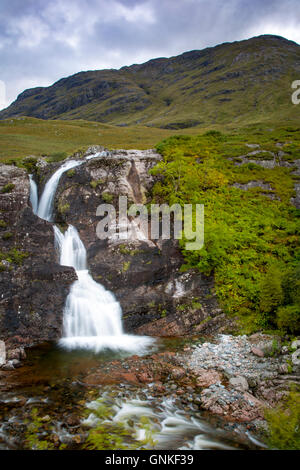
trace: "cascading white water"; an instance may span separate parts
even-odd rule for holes
[[[122,313],[120,305],[116,300],[113,294],[94,281],[86,268],[86,251],[77,231],[71,224],[63,236],[58,228],[54,227],[56,242],[60,251],[60,264],[68,266],[72,266],[76,271],[78,279],[72,286],[66,301],[64,316],[64,337],[60,340],[60,344],[68,349],[83,348],[99,351],[106,348],[111,349],[141,352],[153,342],[152,338],[124,334],[122,326]]]
[[[29,176],[30,184],[30,200],[32,208],[34,214],[36,214],[38,209],[38,194],[37,185],[33,178],[33,175],[30,174]]]
[[[84,160],[72,160],[68,160],[53,174],[46,184],[37,209],[37,215],[41,218],[48,221],[52,221],[53,207],[53,203],[57,187],[60,179],[63,173],[84,163]],[[88,160],[102,156],[103,156],[107,153],[104,151],[87,156],[85,160]]]
[[[76,271],[78,279],[72,286],[66,301],[64,312],[64,337],[59,341],[60,345],[69,349],[84,348],[93,350],[97,352],[104,349],[125,350],[125,351],[142,353],[155,341],[151,338],[124,334],[122,326],[122,312],[121,307],[112,293],[108,291],[101,285],[95,282],[88,272],[86,250],[76,229],[71,224],[63,235],[58,227],[54,226],[55,241],[60,253],[60,265],[73,267]],[[62,165],[52,176],[45,186],[37,211],[38,216],[48,221],[52,221],[53,203],[59,180],[63,173],[74,167],[81,165],[83,161],[70,160]],[[102,155],[99,153],[85,158],[90,159]],[[31,186],[32,192],[35,187]]]
[[[38,206],[37,215],[41,218],[48,221],[52,220],[53,207],[53,203],[57,187],[62,174],[71,169],[82,164],[82,161],[69,160],[60,167],[51,177],[46,184]]]

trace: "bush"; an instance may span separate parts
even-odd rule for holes
[[[10,183],[6,184],[1,190],[2,195],[3,194],[7,193],[11,193],[12,191],[15,187],[16,186],[12,183]]]
[[[27,171],[29,174],[34,173],[36,169],[36,165],[38,160],[37,157],[27,157],[23,159],[20,166],[24,167]]]
[[[275,312],[277,308],[281,305],[283,301],[282,278],[281,273],[278,268],[274,267],[270,267],[268,271],[263,279],[261,284],[260,295],[260,309],[263,315],[269,318],[271,314]]]
[[[114,197],[112,194],[105,192],[102,193],[102,198],[105,203],[111,203],[113,201]]]
[[[3,240],[8,240],[12,238],[13,236],[14,235],[10,232],[7,232],[3,234],[2,237]]]
[[[265,417],[268,423],[269,429],[268,444],[272,449],[283,450],[300,450],[300,393],[293,391],[289,395],[281,404],[274,409],[265,411]]]
[[[279,329],[296,335],[300,333],[300,309],[299,305],[289,305],[281,307],[277,310],[276,318],[276,322]]]

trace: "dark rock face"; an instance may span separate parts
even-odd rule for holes
[[[75,271],[68,267],[61,267],[56,261],[53,230],[51,224],[40,219],[32,213],[29,201],[29,180],[26,171],[12,166],[0,165],[0,191],[9,191],[0,195],[1,225],[0,241],[1,261],[0,284],[1,288],[0,309],[0,339],[4,340],[9,349],[15,345],[31,345],[60,338],[62,330],[62,315],[65,299],[69,291],[70,284],[76,279]],[[11,184],[11,189],[7,188],[7,184]]]
[[[214,331],[224,327],[226,322],[215,297],[213,280],[195,272],[181,273],[179,270],[184,261],[177,243],[173,240],[138,240],[134,239],[122,240],[112,237],[108,240],[99,240],[96,231],[100,218],[96,216],[97,207],[109,199],[118,212],[118,196],[128,196],[128,207],[133,203],[145,203],[150,201],[149,195],[155,179],[148,172],[157,162],[160,156],[153,151],[129,151],[121,150],[107,153],[107,157],[101,157],[90,160],[62,177],[58,189],[55,203],[58,223],[63,224],[72,224],[77,228],[87,250],[88,264],[93,278],[115,294],[122,307],[123,313],[123,323],[126,331],[157,336],[176,336],[191,333]]]

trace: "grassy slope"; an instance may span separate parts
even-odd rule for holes
[[[71,154],[80,149],[93,145],[102,145],[108,148],[135,148],[140,149],[153,148],[160,141],[173,135],[196,135],[212,129],[223,130],[240,134],[234,123],[224,126],[218,125],[203,127],[194,127],[187,129],[178,130],[160,129],[152,127],[138,126],[122,127],[101,123],[81,120],[75,121],[53,120],[42,120],[34,118],[26,118],[23,117],[0,121],[0,160],[4,161],[12,159],[19,159],[29,155],[51,155],[55,153],[64,153]],[[261,129],[267,140],[270,133],[266,130],[271,128],[275,129],[283,127],[285,122],[267,122],[260,124],[254,124],[247,126],[248,132],[253,132]],[[234,152],[234,142],[232,144],[228,152]]]
[[[297,268],[299,261],[299,211],[291,205],[290,200],[294,195],[294,183],[300,178],[292,174],[293,168],[276,167],[270,170],[248,162],[237,167],[234,163],[241,163],[238,157],[254,151],[245,144],[259,144],[261,150],[272,151],[278,155],[279,148],[286,154],[280,157],[290,163],[300,158],[300,136],[298,127],[268,130],[264,132],[256,126],[227,134],[204,134],[192,137],[184,136],[174,137],[163,142],[157,147],[164,156],[164,161],[159,163],[153,172],[164,177],[163,181],[156,184],[153,193],[156,202],[205,204],[205,244],[203,249],[196,251],[186,251],[182,245],[186,261],[186,269],[195,268],[207,274],[214,274],[216,282],[216,292],[225,312],[239,318],[244,332],[276,328],[296,334],[300,332],[300,286]],[[255,187],[246,191],[233,186],[234,182],[243,184],[252,181],[270,183],[271,191]],[[277,197],[273,200],[267,198],[271,194]]]
[[[18,159],[30,155],[50,155],[54,153],[65,152],[69,154],[73,153],[77,150],[92,145],[102,145],[108,148],[123,148],[127,149],[131,148],[144,149],[154,147],[158,141],[174,134],[174,131],[137,126],[128,128],[118,127],[102,123],[83,121],[63,121],[41,120],[33,118],[17,118],[0,121],[0,160]],[[195,132],[194,128],[191,132]]]

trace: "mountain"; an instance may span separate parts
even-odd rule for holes
[[[216,124],[234,123],[238,124],[272,120],[288,121],[297,119],[298,109],[291,101],[291,85],[293,81],[300,78],[300,45],[278,36],[264,35],[247,40],[224,44],[209,48],[187,52],[175,57],[153,59],[143,64],[108,70],[81,72],[63,79],[48,87],[40,87],[26,90],[6,109],[0,112],[0,120],[20,116],[26,116],[44,119],[63,119],[67,120],[82,119],[107,123],[122,126],[139,124],[170,129],[175,129]]]

